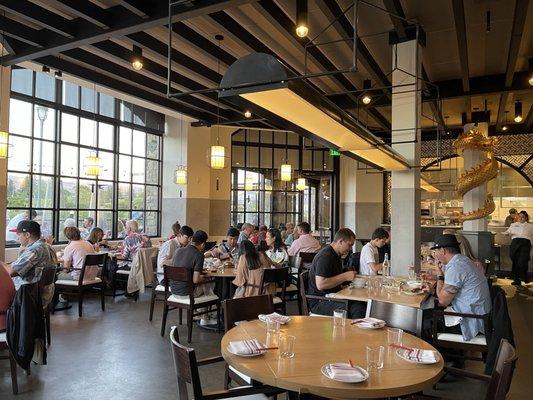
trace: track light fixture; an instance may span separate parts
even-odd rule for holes
[[[143,61],[142,48],[138,46],[134,45],[133,44],[132,59],[131,57],[132,68],[137,71],[141,70],[143,67]]]
[[[307,36],[309,30],[308,25],[308,0],[297,0],[296,3],[296,35],[302,38]]]
[[[45,73],[50,73],[50,68],[48,66],[44,65],[42,67],[42,72]]]
[[[531,58],[529,58],[528,63],[529,64],[530,76],[528,80],[529,85],[533,86],[533,57]]]
[[[522,120],[523,119],[522,114],[522,103],[520,100],[515,102],[515,115],[514,120],[516,123],[520,123]]]
[[[372,100],[368,92],[365,92],[362,98],[362,100],[363,104],[368,105]],[[371,88],[371,80],[368,79],[363,81],[363,89],[367,90]]]
[[[252,115],[251,111],[247,110],[244,113],[245,118],[251,118],[252,116]]]
[[[57,70],[54,75],[56,76],[54,77],[61,78],[62,76],[62,72],[61,70]]]

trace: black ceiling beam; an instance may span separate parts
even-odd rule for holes
[[[470,75],[469,73],[468,52],[468,48],[465,17],[463,0],[452,0],[452,5],[455,25],[456,31],[456,35],[461,71],[463,90],[466,94],[470,91],[469,80]],[[471,121],[471,98],[467,97],[465,100],[465,106],[467,114],[467,119]]]
[[[48,0],[48,3],[56,8],[65,10],[70,13],[87,21],[103,29],[109,29],[113,24],[111,14],[102,8],[88,0]]]
[[[198,48],[210,54],[228,66],[237,60],[237,58],[227,52],[204,36],[199,34],[193,29],[182,22],[177,22],[172,25],[173,32],[180,36]]]
[[[112,62],[108,59],[89,52],[82,49],[73,49],[62,53],[71,58],[79,61],[85,64],[95,66],[101,70],[120,78],[128,80],[149,89],[166,98],[167,88],[165,84],[144,75],[130,68],[121,66]],[[193,96],[186,96],[181,99],[177,99],[178,103],[186,105],[199,111],[211,115],[211,119],[216,119],[217,113],[217,107]],[[221,109],[220,116],[223,119],[229,119],[236,118],[234,114]],[[129,50],[124,49],[126,53]]]
[[[525,126],[528,130],[532,128],[533,126],[533,105],[531,106],[526,118],[525,117],[524,124]]]
[[[17,40],[15,39],[10,37],[6,38],[5,32],[4,34],[0,33],[0,40],[3,48],[1,51],[3,55],[5,50],[9,54],[13,54],[16,52],[15,47],[17,45],[12,44],[12,41]]]
[[[18,22],[5,17],[6,16],[0,16],[0,22],[1,32],[6,36],[14,38],[26,44],[37,47],[43,47],[43,42],[42,37],[39,37],[39,31]]]
[[[307,38],[300,38],[295,34],[296,26],[280,7],[275,4],[272,0],[259,0],[259,5],[275,19],[286,32],[288,34],[303,46],[311,44],[311,41]],[[320,65],[328,71],[335,71],[339,69],[330,60],[317,46],[309,46],[308,48],[304,48]],[[368,108],[368,112],[377,123],[380,126],[385,129],[390,129],[390,123],[380,112],[372,108]],[[350,91],[358,90],[356,86],[348,79],[344,75],[338,74],[330,77],[340,85],[340,86]],[[355,105],[357,101],[357,96],[351,95],[352,102],[353,101]]]
[[[518,56],[523,34],[529,3],[529,0],[516,0],[514,12],[514,15],[508,54],[505,77],[505,87],[507,88],[511,86],[513,82],[513,78],[515,73]],[[499,105],[496,124],[497,129],[501,129],[504,114],[508,98],[508,93],[504,93],[500,97]]]
[[[148,18],[141,18],[135,14],[125,13],[123,6],[116,6],[106,10],[113,18],[115,25],[108,29],[102,29],[80,18],[73,20],[68,20],[25,0],[0,0],[0,9],[6,9],[10,12],[14,13],[25,19],[52,30],[67,37],[50,40],[44,48],[40,49],[30,46],[24,49],[19,54],[6,56],[0,59],[0,65],[11,65],[41,57],[54,54],[82,46],[106,40],[110,37],[118,37],[164,25],[168,22],[168,2],[161,0],[149,2],[144,2],[152,7],[152,12]],[[247,3],[254,0],[198,0],[193,3],[188,3],[173,7],[173,20],[183,20]]]
[[[207,121],[211,119],[210,115],[167,98],[149,91],[109,76],[105,74],[85,67],[65,59],[52,56],[47,56],[35,60],[36,62],[47,65],[55,69],[59,69],[68,74],[100,84],[109,88],[159,105],[166,108],[185,114],[194,118]]]
[[[469,82],[471,91],[466,94],[462,87],[462,79],[433,82],[431,84],[439,87],[440,100],[491,95],[506,93],[514,93],[531,91],[531,87],[527,81],[531,74],[528,70],[514,73],[513,84],[509,87],[505,87],[505,74],[483,76],[470,78]],[[327,97],[339,106],[343,108],[353,108],[354,104],[343,94],[334,94]],[[422,102],[428,102],[438,100],[435,91],[431,85],[428,89],[422,92]],[[372,102],[374,107],[379,107],[390,106],[390,100],[383,97]]]
[[[149,17],[154,10],[150,9],[149,2],[145,0],[120,0],[118,4],[125,8],[129,11],[140,17],[145,18]],[[168,8],[168,1],[167,6]]]
[[[77,29],[74,22],[57,14],[45,8],[25,0],[0,0],[0,9],[14,14],[23,19],[48,29],[70,39],[74,38],[77,32]]]
[[[406,29],[408,25],[405,20],[405,14],[402,7],[400,0],[383,0],[384,5],[386,10],[390,13],[389,16],[393,25],[399,40],[402,41],[407,38]]]
[[[222,79],[222,75],[213,70],[185,54],[173,48],[171,54],[172,60],[195,73],[199,74],[218,85]],[[138,32],[127,35],[127,39],[142,47],[149,49],[167,58],[168,47],[167,44],[160,41],[154,37],[144,32]]]
[[[382,86],[390,86],[391,84],[386,74],[381,69],[368,49],[361,39],[357,37],[357,44],[358,58],[363,66],[370,74],[372,79]],[[334,24],[338,24],[344,32],[343,39],[353,38],[353,28],[352,24],[346,16],[341,13],[343,11],[335,0],[318,0],[325,4],[330,11],[333,17],[338,17],[338,21]],[[354,39],[350,39],[348,43],[352,45]]]

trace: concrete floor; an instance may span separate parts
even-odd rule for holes
[[[113,301],[108,297],[105,312],[101,312],[98,298],[90,297],[85,300],[83,318],[78,318],[76,305],[70,310],[59,312],[52,316],[52,343],[48,353],[48,366],[32,366],[32,373],[29,377],[19,370],[19,396],[12,396],[8,363],[4,361],[0,362],[0,400],[17,399],[21,400],[52,399],[56,400],[112,398],[117,400],[155,398],[162,400],[178,398],[172,357],[168,336],[159,336],[161,307],[156,307],[153,323],[148,322],[149,290],[136,302],[120,297]],[[512,399],[533,399],[533,386],[530,381],[533,369],[533,349],[531,345],[533,321],[533,293],[525,290],[517,292],[513,286],[505,285],[518,349],[519,359],[510,393]],[[437,392],[427,392],[432,394],[452,398],[484,399],[485,395],[484,385],[464,379],[446,378],[445,382],[439,383]],[[192,346],[196,348],[198,358],[219,355],[220,334],[194,327]],[[223,363],[201,367],[201,379],[205,390],[222,389]],[[177,311],[170,314],[168,326],[177,324]],[[179,328],[182,341],[186,338],[185,325]]]

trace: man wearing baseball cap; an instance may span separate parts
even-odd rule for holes
[[[436,289],[436,293],[439,303],[444,306],[452,305],[454,311],[460,313],[484,315],[490,312],[491,308],[490,294],[487,280],[481,270],[467,257],[460,253],[460,244],[454,235],[443,234],[436,237],[434,245],[431,249],[434,257],[440,264],[445,266],[445,272],[437,263],[438,279]],[[482,319],[464,318],[460,322],[460,330],[465,341],[470,340],[480,333],[485,333]]]
[[[30,220],[23,220],[18,223],[16,230],[17,237],[22,247],[25,247],[16,260],[11,265],[9,269],[10,275],[15,278],[13,280],[17,291],[21,285],[33,283],[39,281],[44,268],[51,265],[54,257],[54,251],[46,242],[41,240],[41,231],[40,226],[37,222]]]

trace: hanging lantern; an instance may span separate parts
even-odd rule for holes
[[[84,171],[87,176],[97,177],[100,175],[101,161],[99,157],[94,153],[91,153],[89,156],[85,157],[84,162]]]
[[[282,164],[280,168],[280,176],[282,181],[287,181],[285,182],[291,181],[292,177],[292,166],[289,164]]]
[[[7,158],[8,156],[9,139],[9,135],[8,132],[4,131],[0,131],[0,158]]]
[[[246,177],[245,180],[245,187],[244,187],[246,191],[250,191],[254,189],[254,183],[252,178],[250,177]]]
[[[210,151],[210,164],[211,168],[216,169],[224,169],[225,165],[225,146],[216,145],[215,146],[211,146]]]
[[[296,189],[300,191],[302,191],[306,190],[307,186],[306,178],[298,178],[297,180]]]
[[[187,171],[186,166],[181,165],[176,167],[175,176],[175,183],[179,185],[186,185],[187,183]]]

